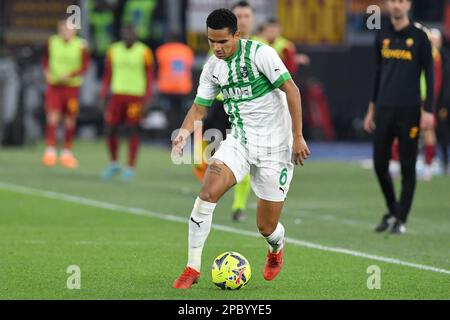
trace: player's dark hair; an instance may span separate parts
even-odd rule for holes
[[[131,22],[126,22],[121,25],[121,29],[123,30],[126,29],[128,30],[129,29],[133,31],[134,33],[136,30],[135,24],[134,24]]]
[[[269,18],[266,22],[266,24],[279,24],[279,20],[277,18],[273,17]]]
[[[232,12],[233,11],[237,8],[239,7],[244,8],[249,8],[253,10],[252,6],[250,5],[248,1],[238,1],[238,2],[234,4],[231,8]]]
[[[267,25],[267,23],[261,23],[257,28],[257,33],[262,33],[265,29]]]
[[[224,8],[220,8],[222,9],[217,9],[210,13],[206,20],[207,27],[212,29],[217,30],[228,28],[231,34],[234,35],[237,31],[237,19],[233,12]]]

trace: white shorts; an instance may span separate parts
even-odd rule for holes
[[[250,173],[251,177],[251,187],[258,198],[269,201],[280,202],[286,199],[290,184],[293,175],[294,165],[292,162],[292,148],[281,151],[273,152],[269,153],[265,151],[252,151],[245,147],[236,139],[231,136],[227,136],[226,140],[222,141],[215,154],[211,157],[210,162],[215,159],[224,163],[233,173],[238,184],[244,177]]]

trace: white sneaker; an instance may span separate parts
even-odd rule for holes
[[[431,181],[433,176],[432,169],[431,165],[425,165],[422,171],[419,176],[419,180],[424,181]]]

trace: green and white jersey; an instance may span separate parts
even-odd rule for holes
[[[240,38],[237,51],[230,57],[225,60],[219,59],[214,55],[209,58],[203,68],[197,93],[194,103],[201,106],[210,107],[219,92],[222,94],[224,108],[229,117],[232,129],[231,135],[249,148],[269,148],[274,151],[290,148],[292,142],[291,121],[285,93],[278,89],[283,83],[292,78],[279,56],[274,49],[259,42]]]

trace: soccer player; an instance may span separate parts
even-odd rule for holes
[[[375,171],[385,199],[388,211],[374,230],[381,233],[391,227],[390,232],[396,234],[404,233],[406,229],[405,225],[411,208],[416,184],[416,172],[415,168],[418,150],[418,140],[420,128],[425,129],[432,127],[434,119],[432,111],[434,91],[434,81],[432,52],[431,45],[426,33],[415,26],[410,20],[408,16],[411,6],[411,0],[387,0],[387,7],[390,17],[390,22],[377,33],[375,44],[377,65],[373,96],[364,121],[364,129],[369,132],[374,131],[374,161]],[[391,176],[388,169],[392,143],[395,137],[398,137],[402,179],[402,187],[399,202],[396,198]],[[420,78],[423,69],[425,73],[427,90],[426,100],[421,111]]]
[[[228,190],[250,173],[252,187],[258,198],[256,217],[257,227],[270,246],[264,270],[264,279],[273,280],[280,272],[283,264],[284,240],[285,230],[279,219],[293,174],[294,164],[303,164],[310,153],[302,134],[301,99],[299,90],[276,52],[270,47],[251,40],[240,39],[236,16],[228,9],[218,9],[211,12],[206,21],[208,41],[213,53],[203,68],[196,97],[173,144],[173,155],[181,156],[188,137],[192,134],[195,121],[201,121],[219,92],[223,95],[225,109],[229,117],[232,129],[211,159],[199,194],[195,201],[189,221],[188,258],[187,266],[181,276],[173,282],[173,287],[183,289],[190,288],[200,277],[202,251],[211,227],[213,213],[217,203]]]
[[[89,63],[89,55],[87,45],[85,41],[76,35],[76,30],[71,28],[67,24],[67,19],[59,20],[57,28],[58,34],[50,37],[44,49],[43,66],[47,86],[45,99],[47,123],[46,126],[46,147],[45,152],[42,158],[42,163],[46,166],[50,167],[55,165],[57,161],[56,140],[56,134],[59,123],[63,120],[65,129],[63,148],[59,159],[62,166],[73,169],[78,167],[78,162],[72,152],[73,139],[75,132],[76,120],[79,109],[79,100],[78,102],[79,89],[82,83],[82,75],[87,70]]]
[[[248,200],[251,190],[250,179],[250,175],[246,175],[234,188],[234,196],[232,204],[232,220],[234,221],[241,222],[246,220],[246,216],[245,211],[247,207]],[[252,33],[254,21],[254,16],[253,9],[247,1],[239,1],[232,6],[231,10],[236,16],[241,39],[249,39],[256,40]],[[226,135],[226,131],[231,127],[223,107],[222,98],[221,94],[219,94],[209,111],[204,124],[205,130],[212,128],[220,130],[224,138]],[[207,166],[206,162],[203,161],[200,165],[194,165],[194,172],[197,178],[201,181],[203,181]],[[206,147],[205,142],[202,149]],[[261,38],[257,40],[262,40]]]
[[[123,26],[121,32],[122,40],[111,45],[108,51],[105,64],[105,73],[100,96],[101,100],[104,101],[110,89],[111,95],[105,113],[105,120],[107,131],[107,142],[111,163],[102,173],[102,180],[109,180],[121,171],[121,167],[118,162],[119,136],[119,126],[125,122],[128,130],[129,148],[127,167],[122,170],[122,180],[128,182],[134,178],[136,159],[140,140],[139,135],[140,123],[144,106],[151,99],[154,60],[152,50],[142,43],[136,40],[136,34],[133,26],[128,24]]]

